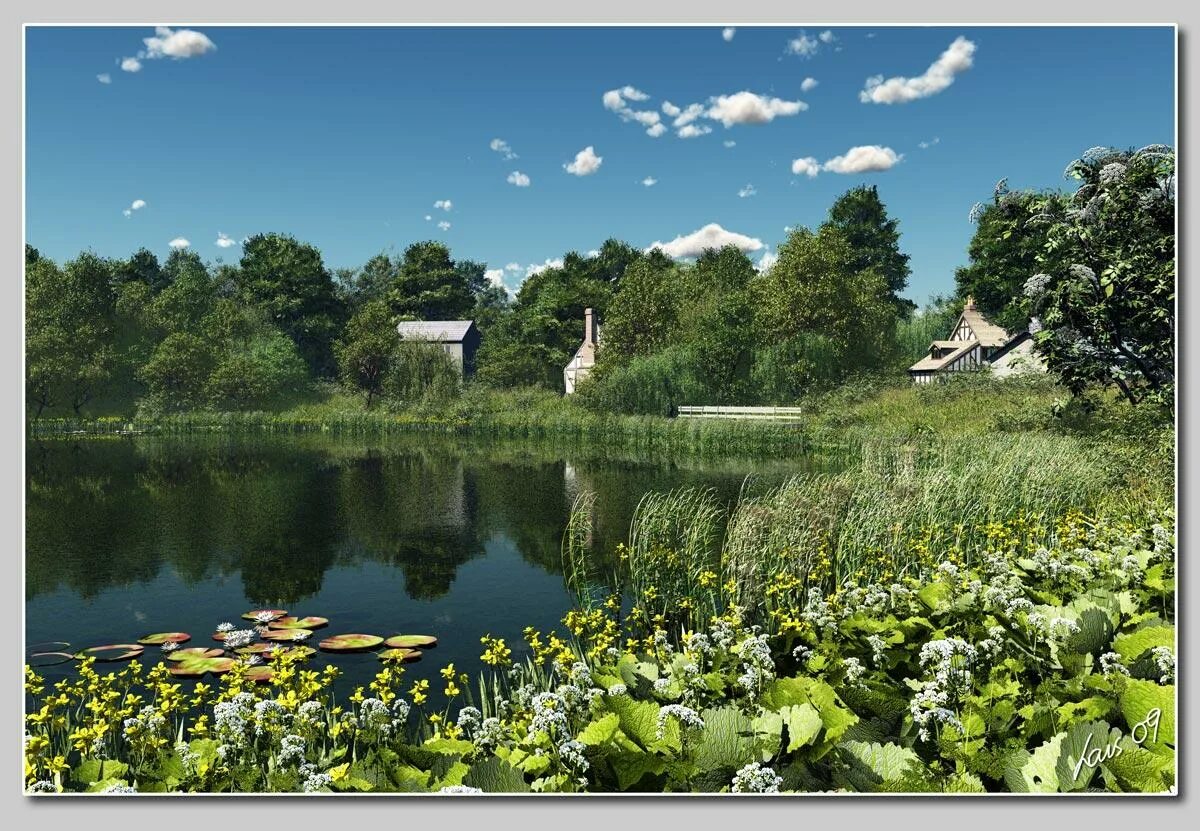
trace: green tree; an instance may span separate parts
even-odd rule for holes
[[[395,320],[387,303],[380,298],[365,303],[348,323],[342,337],[334,346],[340,375],[344,382],[366,393],[366,406],[370,408],[376,396],[380,394],[390,365],[400,341]]]
[[[599,361],[625,366],[634,358],[648,355],[665,347],[676,334],[683,300],[683,279],[679,268],[669,261],[664,268],[643,258],[630,266],[622,278],[620,287],[607,310],[604,321],[604,346]]]
[[[325,267],[320,253],[314,246],[299,242],[290,236],[279,234],[259,234],[245,241],[239,271],[239,288],[243,299],[264,309],[270,321],[292,339],[311,371],[319,375],[330,373],[334,367],[332,344],[340,322],[340,312],[331,275]]]
[[[424,403],[443,403],[458,395],[461,384],[461,371],[457,363],[439,344],[421,341],[401,341],[394,351],[388,366],[384,382],[384,393],[391,400],[405,404]]]
[[[147,249],[141,248],[127,260],[116,263],[114,278],[119,285],[135,281],[146,286],[153,292],[158,292],[168,284],[167,274],[161,266],[156,255]]]
[[[427,241],[411,245],[405,250],[389,295],[393,312],[397,317],[424,320],[448,320],[463,319],[474,303],[467,276],[457,268],[446,246],[439,242]]]
[[[872,270],[884,279],[888,287],[889,298],[903,316],[915,310],[915,304],[900,296],[907,286],[910,271],[908,255],[900,251],[898,221],[888,216],[886,207],[879,197],[877,187],[873,185],[854,188],[840,196],[832,205],[825,225],[841,232],[854,253],[851,268],[857,272]]]
[[[1148,400],[1173,410],[1175,347],[1175,152],[1165,145],[1152,145],[1133,152],[1094,147],[1068,166],[1067,175],[1081,182],[1062,216],[1047,205],[1044,249],[1035,274],[1031,274],[1023,288],[1030,314],[1040,319],[1036,347],[1068,388],[1078,395],[1092,385],[1115,386],[1133,404]]]
[[[957,298],[960,302],[971,296],[982,313],[994,322],[1012,332],[1024,331],[1029,323],[1028,309],[1022,294],[1025,281],[1036,272],[1047,240],[1046,234],[1051,218],[1063,216],[1066,206],[1065,198],[1056,192],[1009,191],[1003,179],[995,189],[991,203],[976,205],[972,212],[977,227],[968,248],[969,264],[955,270]]]
[[[223,410],[243,410],[263,407],[285,402],[294,397],[303,389],[308,379],[307,368],[294,343],[278,329],[268,325],[260,325],[246,338],[230,342],[205,382],[205,397],[208,403]]]
[[[139,369],[139,377],[148,389],[147,403],[157,411],[181,411],[203,407],[207,402],[207,386],[210,375],[218,360],[218,355],[211,342],[195,334],[180,331],[169,334],[156,346],[148,362]]]

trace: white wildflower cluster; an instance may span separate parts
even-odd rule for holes
[[[1130,676],[1129,670],[1123,665],[1121,657],[1117,652],[1108,652],[1100,655],[1100,661],[1101,671],[1104,677],[1108,678],[1117,675]]]
[[[1082,581],[1091,580],[1094,575],[1094,570],[1088,565],[1086,561],[1082,564],[1071,560],[1069,555],[1064,552],[1052,552],[1041,546],[1035,552],[1031,558],[1035,569],[1051,580],[1060,582],[1077,580]]]
[[[800,614],[802,618],[819,631],[824,632],[837,628],[838,623],[837,619],[833,614],[831,606],[823,597],[820,589],[816,587],[809,588],[804,611]]]
[[[392,714],[388,707],[382,700],[373,697],[364,699],[359,705],[357,720],[359,730],[367,736],[376,740],[390,738],[392,727]]]
[[[746,690],[751,699],[755,699],[775,676],[774,662],[766,634],[760,634],[746,639],[736,649],[742,660],[741,673],[737,679],[739,686]]]
[[[579,687],[589,687],[593,685],[593,679],[589,668],[586,663],[580,661],[573,663],[569,670],[568,677],[571,683]]]
[[[949,724],[961,729],[962,725],[955,713],[947,706],[956,702],[970,690],[973,679],[972,668],[979,654],[974,646],[958,638],[947,638],[928,642],[922,646],[919,658],[922,667],[933,673],[933,678],[922,681],[919,689],[910,703],[910,713],[919,730],[920,739],[927,742],[931,736],[931,727],[937,724]]]
[[[408,719],[411,709],[409,702],[405,699],[398,697],[392,701],[391,708],[393,720],[392,725],[394,729],[402,729]]]
[[[274,728],[283,728],[288,726],[290,716],[278,701],[271,699],[259,700],[254,706],[255,730],[257,737],[266,735]]]
[[[656,695],[664,696],[668,694],[670,689],[671,683],[670,679],[663,677],[654,680],[652,685],[653,691]]]
[[[618,683],[609,686],[605,692],[609,696],[614,696],[625,695],[627,692],[626,684]]]
[[[123,795],[138,794],[137,788],[132,786],[114,783],[101,790],[99,793],[109,795]]]
[[[482,789],[475,787],[463,785],[451,785],[443,787],[437,792],[443,794],[462,795],[481,794],[485,793]]]
[[[564,735],[570,732],[567,711],[567,703],[560,694],[552,692],[543,692],[534,696],[532,702],[533,717],[530,728],[532,732],[544,732],[551,737],[560,734]]]
[[[1093,269],[1085,265],[1079,264],[1073,264],[1067,268],[1070,274],[1077,279],[1082,280],[1086,280],[1094,285],[1098,285],[1098,280]],[[1093,204],[1095,200],[1089,201],[1089,208]]]
[[[867,637],[867,643],[872,651],[872,662],[878,668],[883,667],[887,646],[886,641],[878,635],[873,634]]]
[[[194,752],[187,743],[180,741],[175,746],[175,752],[185,770],[189,772],[194,772],[196,764],[200,761],[200,755]]]
[[[1152,648],[1151,657],[1160,676],[1158,680],[1161,685],[1166,685],[1174,682],[1176,664],[1175,657],[1171,649],[1165,645]]]
[[[806,661],[812,654],[812,649],[802,644],[795,647],[792,651],[792,657],[801,662]]]
[[[585,747],[581,742],[571,739],[560,744],[558,748],[559,758],[566,767],[577,773],[585,772],[590,768],[590,764],[584,755]]]
[[[1153,545],[1154,554],[1174,556],[1174,534],[1158,522],[1151,526]]]
[[[1119,162],[1110,162],[1102,167],[1099,173],[1099,182],[1103,185],[1110,185],[1119,181],[1125,174],[1127,169],[1125,165]]]
[[[1047,291],[1052,281],[1051,276],[1045,273],[1037,273],[1027,279],[1023,287],[1023,296],[1033,299],[1041,296]]]
[[[679,724],[682,730],[699,730],[704,728],[704,722],[697,711],[687,706],[676,704],[668,704],[660,708],[657,718],[657,736],[660,740],[664,737],[669,718],[674,718]]]
[[[744,766],[736,772],[731,784],[731,792],[736,793],[750,793],[755,794],[778,793],[784,779],[772,769],[757,762],[753,762]]]
[[[653,638],[656,649],[661,651],[667,655],[673,654],[674,650],[666,631],[661,629],[656,629],[653,634]]]
[[[320,792],[331,787],[332,783],[332,777],[327,773],[315,771],[307,774],[302,786],[303,792],[308,793]]]
[[[156,736],[162,734],[167,725],[165,717],[152,706],[146,706],[141,709],[136,717],[127,718],[123,722],[123,735],[128,739],[134,739],[144,736]]]
[[[37,794],[38,793],[57,793],[57,788],[53,782],[48,780],[40,780],[35,782],[27,788],[27,793]]]
[[[695,655],[703,657],[708,657],[712,655],[713,651],[712,643],[709,637],[703,633],[687,633],[684,638],[684,646],[686,651]]]
[[[969,222],[973,223],[977,223],[986,209],[986,205],[981,202],[976,202],[971,208],[968,215]]]
[[[482,714],[480,710],[473,706],[468,706],[460,709],[456,722],[458,727],[469,737],[479,728],[482,720]]]
[[[715,618],[711,624],[709,634],[712,643],[722,650],[728,649],[732,644],[736,638],[736,632],[734,627],[728,620],[721,618]]]
[[[843,666],[845,670],[845,681],[849,684],[857,684],[861,679],[865,673],[866,669],[857,657],[848,657],[843,659]]]
[[[238,694],[228,701],[216,704],[213,709],[214,719],[214,730],[216,738],[223,743],[235,747],[240,747],[245,744],[253,713],[254,697],[251,693],[244,692]]]
[[[495,717],[489,717],[482,720],[471,740],[477,749],[484,752],[490,752],[505,743],[506,734],[500,719]]]
[[[284,766],[295,764],[299,765],[305,760],[306,744],[304,738],[293,734],[287,734],[281,740],[280,750],[275,759],[279,765]]]
[[[1118,155],[1118,151],[1113,148],[1104,146],[1095,146],[1087,150],[1082,154],[1081,159],[1084,163],[1092,165],[1100,164]]]
[[[323,703],[313,700],[303,702],[299,707],[296,716],[296,720],[308,726],[314,727],[318,725],[322,722],[324,715],[324,708]]]
[[[997,182],[994,187],[993,196],[994,199],[998,199],[1009,192],[1007,176]]]
[[[944,561],[937,566],[936,571],[939,575],[943,575],[949,579],[954,580],[958,578],[961,570],[953,563],[948,561]]]
[[[994,662],[1002,652],[1007,635],[1006,630],[1000,626],[993,626],[988,628],[988,636],[976,644],[976,649],[979,656]]]

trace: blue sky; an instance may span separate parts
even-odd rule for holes
[[[240,240],[257,232],[281,231],[318,245],[330,268],[360,265],[372,255],[423,239],[443,239],[456,256],[484,261],[513,289],[533,266],[617,237],[642,247],[661,241],[682,255],[700,243],[693,233],[715,222],[728,236],[712,231],[706,240],[737,240],[756,261],[774,252],[790,226],[819,224],[837,194],[862,183],[875,184],[900,229],[913,269],[908,295],[919,302],[950,289],[972,233],[967,212],[1005,176],[1011,188],[1063,188],[1062,168],[1088,147],[1174,143],[1174,31],[1168,28],[787,27],[687,28],[235,28],[179,25],[157,34],[153,28],[28,28],[26,35],[26,237],[45,254],[62,261],[88,247],[105,256],[126,256],[143,245],[165,258],[173,240],[185,240],[207,260],[237,261]],[[517,159],[490,147],[502,139]]]

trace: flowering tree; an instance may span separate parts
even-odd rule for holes
[[[1131,403],[1150,401],[1171,407],[1174,393],[1175,209],[1175,156],[1173,148],[1153,144],[1133,152],[1093,147],[1067,167],[1065,175],[1082,181],[1064,213],[1048,208],[1032,216],[1027,224],[1043,224],[1045,242],[1038,264],[1039,272],[1028,277],[1023,292],[1031,316],[1041,322],[1035,336],[1037,348],[1067,387],[1077,394],[1090,385],[1116,386]]]

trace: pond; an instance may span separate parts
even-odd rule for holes
[[[659,460],[515,443],[490,444],[423,436],[378,440],[320,437],[214,436],[174,439],[147,437],[30,442],[27,447],[25,644],[66,641],[74,648],[133,641],[148,632],[191,632],[193,646],[210,645],[215,626],[256,608],[284,608],[294,614],[327,616],[331,624],[317,633],[437,634],[440,646],[408,672],[430,678],[450,660],[467,673],[479,670],[480,637],[491,633],[518,647],[524,627],[555,629],[572,603],[562,579],[560,544],[572,502],[584,489],[597,493],[593,546],[606,553],[625,540],[637,501],[648,491],[688,486],[711,487],[725,504],[733,501],[748,475],[768,484],[814,466],[813,460]],[[345,672],[338,691],[368,680],[380,665],[372,653],[332,656],[320,653],[312,659],[318,667],[332,660]],[[43,670],[52,680],[72,671],[65,665]],[[157,661],[157,648],[149,647],[145,658]]]

